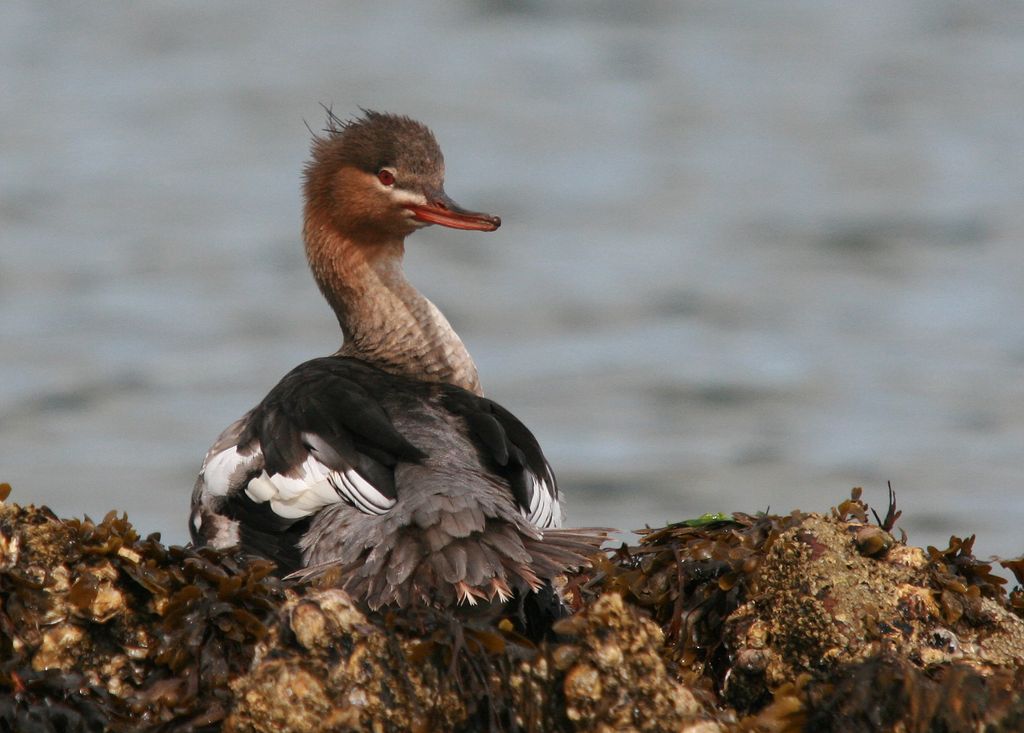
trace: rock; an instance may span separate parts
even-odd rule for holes
[[[226,552],[162,546],[157,535],[141,540],[124,517],[111,513],[102,521],[57,519],[48,509],[0,502],[0,731],[448,731],[727,732],[965,730],[1012,731],[1024,729],[1024,588],[1006,594],[1004,580],[972,555],[973,539],[953,538],[946,549],[910,547],[894,534],[895,506],[875,524],[857,492],[829,514],[715,515],[645,531],[639,545],[594,558],[594,568],[566,579],[563,592],[576,613],[556,622],[542,642],[525,637],[514,603],[487,613],[421,607],[369,613],[326,579],[318,585],[283,585],[269,563]],[[1003,563],[1022,581],[1024,559]]]
[[[566,643],[548,652],[556,659],[572,658],[575,662],[560,681],[565,701],[565,714],[576,730],[653,732],[691,730],[693,725],[706,722],[702,730],[720,730],[713,721],[713,714],[700,703],[690,689],[670,675],[663,659],[664,636],[660,628],[624,602],[620,594],[610,591],[575,616],[557,623],[554,630],[566,636]],[[553,682],[558,682],[557,663],[545,666],[552,671]],[[565,650],[573,649],[569,656]]]
[[[57,519],[48,509],[0,502],[0,730],[216,730],[234,700],[227,682],[248,670],[256,647],[285,599],[279,582],[269,576],[273,565],[224,553],[163,547],[157,535],[141,540],[126,519],[110,512],[102,522]]]
[[[265,645],[267,649],[249,673],[232,682],[237,703],[223,730],[233,733],[255,733],[283,731],[408,731],[452,730],[470,714],[453,681],[446,680],[439,665],[411,663],[421,640],[389,636],[381,625],[372,624],[343,591],[329,588],[311,589],[302,594],[291,592]]]
[[[935,587],[935,561],[920,555],[914,563],[904,557],[863,557],[857,544],[863,528],[828,517],[808,514],[799,525],[780,533],[765,554],[750,585],[750,600],[731,614],[723,629],[724,643],[741,662],[756,653],[758,664],[735,668],[724,689],[726,698],[737,702],[758,699],[804,673],[831,676],[839,668],[882,656],[909,660],[922,670],[956,661],[991,671],[998,667],[1020,667],[1024,661],[1024,620],[993,598],[976,596],[965,583],[960,591],[974,607],[973,613],[960,613],[952,624],[940,603],[944,591]]]

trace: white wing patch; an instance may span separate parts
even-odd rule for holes
[[[203,482],[205,486],[205,493],[214,496],[226,496],[232,488],[236,487],[244,475],[248,466],[262,459],[262,455],[258,448],[250,455],[244,456],[239,453],[238,446],[232,446],[207,458],[202,470]]]
[[[258,476],[249,481],[244,492],[253,500],[260,503],[269,501],[271,509],[280,516],[290,519],[298,519],[315,513],[324,507],[338,502],[340,498],[331,481],[331,471],[311,455],[297,468],[298,475],[293,477],[280,474],[269,475],[265,470]]]
[[[298,475],[270,474],[265,470],[245,484],[245,492],[252,500],[260,503],[268,502],[275,513],[284,518],[297,519],[314,514],[326,506],[345,500],[364,513],[378,515],[386,513],[396,502],[383,494],[353,469],[340,471],[329,468],[317,458],[323,453],[338,458],[318,437],[303,435],[309,438],[311,445],[306,460],[294,471]],[[238,446],[232,446],[209,457],[203,469],[204,493],[211,496],[226,496],[239,487],[246,474],[263,462],[262,452],[258,446],[248,455],[241,455]]]
[[[245,490],[247,495],[256,502],[270,502],[271,509],[281,517],[296,519],[312,515],[326,506],[347,500],[364,513],[380,515],[389,510],[396,502],[382,494],[352,469],[341,472],[329,469],[317,460],[311,453],[300,467],[301,474],[295,478],[279,474],[270,475],[265,471],[250,481]]]
[[[342,472],[332,472],[332,482],[337,490],[359,509],[365,513],[379,515],[386,513],[395,504],[397,500],[386,497],[354,470],[349,470]]]
[[[560,527],[562,523],[561,507],[552,489],[543,478],[537,476],[531,472],[527,472],[532,482],[532,488],[529,511],[522,512],[530,522],[540,528],[549,528]]]

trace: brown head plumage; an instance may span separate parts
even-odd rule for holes
[[[312,159],[306,169],[307,179],[315,174],[318,166],[337,170],[347,165],[375,175],[383,168],[396,168],[408,175],[439,186],[444,179],[444,158],[434,134],[427,126],[406,116],[363,110],[363,117],[344,121],[329,108],[325,108],[328,116],[324,136],[315,135],[312,144]]]
[[[324,135],[315,135],[311,147],[312,157],[305,170],[305,187],[308,220],[311,213],[332,219],[336,228],[367,242],[385,238],[400,238],[425,225],[438,224],[455,228],[490,231],[501,224],[497,217],[462,209],[444,193],[444,159],[436,139],[428,127],[408,117],[364,109],[362,117],[345,121],[326,108],[328,117]]]

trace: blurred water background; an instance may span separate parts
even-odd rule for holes
[[[979,554],[1024,552],[1024,172],[1024,5],[1006,2],[524,2],[182,3],[6,2],[0,32],[0,477],[14,485],[13,500],[48,504],[62,517],[124,509],[140,528],[182,543],[193,476],[211,440],[297,363],[338,347],[338,328],[307,272],[300,241],[300,176],[311,127],[322,127],[321,101],[345,116],[363,107],[407,113],[432,125],[447,155],[449,193],[464,205],[501,214],[505,225],[491,236],[432,228],[410,240],[407,271],[451,319],[476,358],[488,393],[518,414],[537,433],[569,497],[570,522],[634,528],[714,511],[828,509],[858,485],[881,509],[892,480],[912,542],[944,544],[950,533],[979,532]]]

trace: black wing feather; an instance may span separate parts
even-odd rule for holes
[[[263,467],[268,473],[294,477],[300,474],[302,464],[311,453],[325,466],[339,472],[354,470],[383,495],[393,500],[397,497],[393,469],[399,461],[418,462],[427,457],[396,429],[374,392],[387,393],[376,388],[375,382],[391,376],[356,360],[338,357],[326,357],[305,362],[286,375],[248,416],[238,441],[239,445],[259,444],[263,453]],[[244,519],[241,526],[252,534],[255,546],[272,542],[275,534],[295,525],[297,520],[279,517],[265,504],[253,501],[242,490],[229,495],[227,511]]]
[[[493,469],[508,480],[518,506],[525,512],[529,512],[535,484],[530,473],[544,481],[557,499],[557,486],[552,472],[535,437],[513,414],[493,401],[460,390],[446,395],[443,404],[445,408],[462,417],[482,456],[491,462]]]
[[[355,469],[376,486],[384,468],[391,468],[400,460],[416,462],[424,458],[425,454],[407,441],[395,427],[380,403],[357,379],[366,377],[366,367],[349,359],[329,357],[307,362],[286,375],[255,410],[261,421],[257,434],[265,453],[268,472],[284,473],[303,462],[309,450],[301,438],[304,433],[315,434],[331,448],[330,452],[317,453],[319,458],[328,455],[335,460],[326,464],[337,470]],[[393,494],[393,478],[390,482]]]
[[[470,431],[485,448],[499,466],[506,466],[509,460],[510,452],[515,446],[511,445],[507,434],[501,424],[491,413],[483,411],[467,411],[464,416]]]

